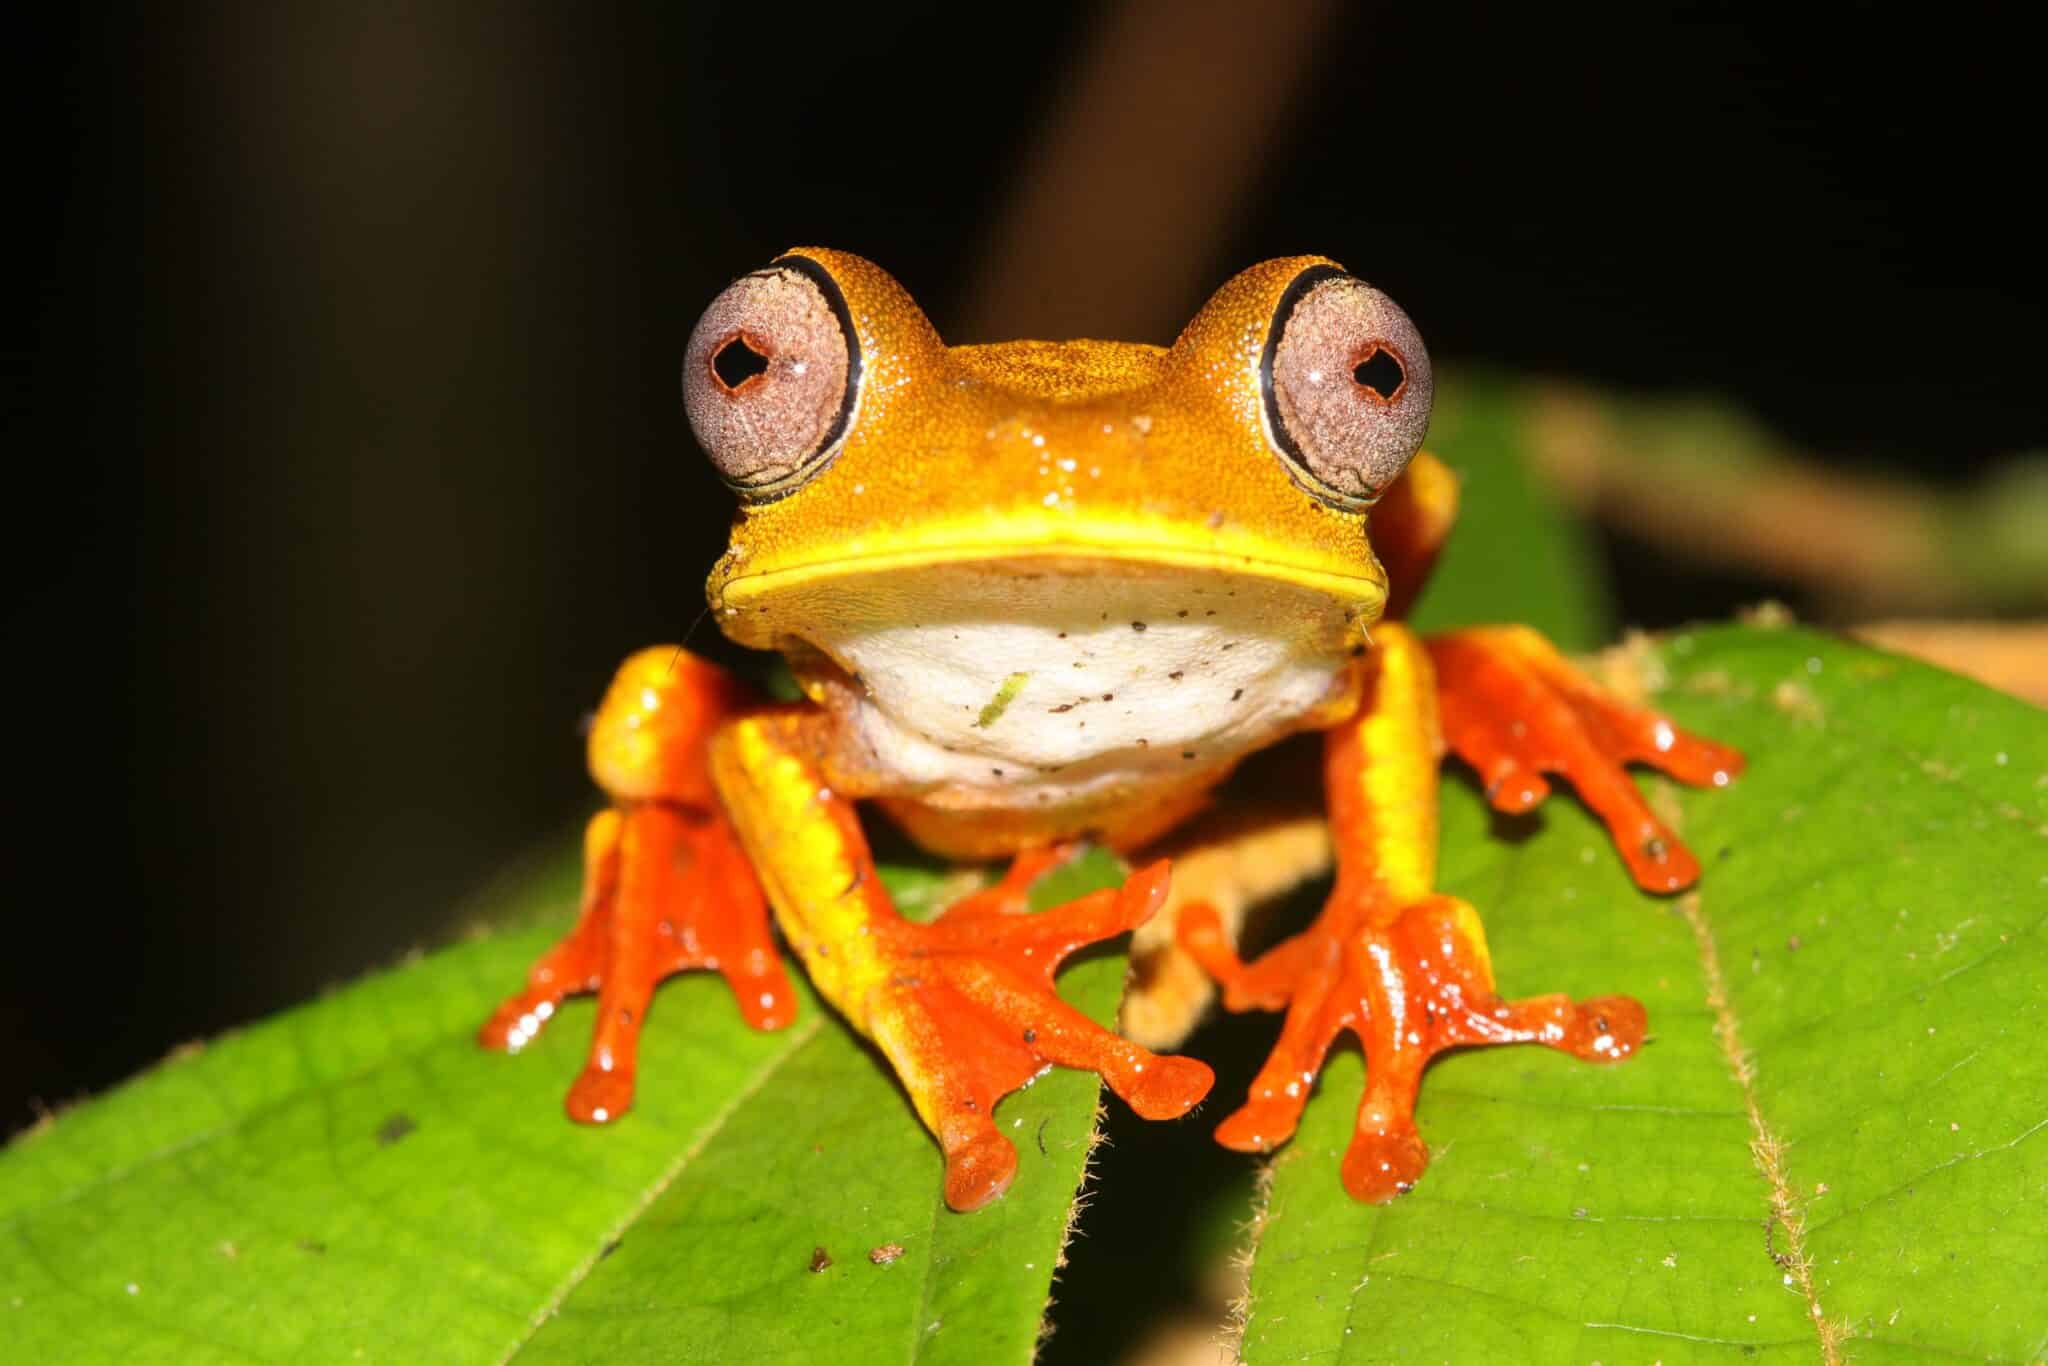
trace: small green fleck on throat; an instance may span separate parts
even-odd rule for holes
[[[1030,676],[1028,672],[1014,672],[1004,679],[991,699],[980,711],[974,724],[978,728],[987,728],[993,725],[1005,712],[1022,690]]]

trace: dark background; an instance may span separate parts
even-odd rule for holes
[[[1635,389],[1725,393],[1834,467],[1955,484],[2047,436],[2038,222],[2039,90],[2017,35],[1963,6],[1841,12],[1829,30],[1791,27],[1779,7],[1576,16],[1551,5],[1271,5],[1256,40],[1217,43],[1219,6],[1028,5],[979,32],[958,5],[859,5],[806,16],[757,3],[663,8],[247,5],[45,20],[13,41],[15,231],[7,525],[10,947],[0,1003],[0,1131],[131,1072],[180,1042],[259,1016],[445,934],[460,896],[589,809],[575,726],[624,652],[689,629],[730,508],[682,425],[675,365],[695,313],[731,277],[800,242],[852,248],[896,272],[952,341],[1104,333],[1160,342],[1234,269],[1282,252],[1333,254],[1402,300],[1439,356]],[[1787,587],[1671,562],[1621,533],[1605,541],[1630,621],[1665,625]],[[1096,191],[1052,203],[1035,169],[1061,147],[1097,150]]]

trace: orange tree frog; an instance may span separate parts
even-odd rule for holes
[[[1170,347],[1086,341],[948,347],[894,279],[851,254],[801,248],[734,282],[711,303],[689,339],[682,379],[690,424],[741,509],[707,589],[715,620],[738,643],[784,653],[806,700],[776,704],[673,645],[646,650],[623,665],[589,734],[590,769],[612,805],[589,824],[581,920],[482,1030],[487,1046],[518,1048],[573,990],[600,993],[591,1057],[566,1102],[576,1120],[607,1122],[631,1104],[637,1031],[657,981],[690,966],[722,972],[750,1025],[778,1028],[796,1007],[768,929],[770,913],[821,995],[886,1056],[945,1155],[947,1203],[972,1210],[1007,1188],[1017,1156],[991,1121],[995,1103],[1052,1063],[1094,1071],[1143,1117],[1179,1117],[1205,1097],[1214,1077],[1199,1060],[1159,1053],[1187,1030],[1207,972],[1232,1008],[1287,1012],[1272,1057],[1216,1136],[1230,1147],[1265,1151],[1291,1135],[1328,1046],[1347,1028],[1362,1040],[1370,1075],[1341,1179],[1355,1197],[1382,1201],[1413,1185],[1428,1162],[1412,1114],[1424,1063],[1447,1046],[1533,1041],[1601,1062],[1627,1058],[1643,1039],[1644,1011],[1633,999],[1498,998],[1477,913],[1434,889],[1438,768],[1447,751],[1475,768],[1496,807],[1525,810],[1561,775],[1605,821],[1638,884],[1662,892],[1690,884],[1698,864],[1642,802],[1622,766],[1642,761],[1688,783],[1726,784],[1741,758],[1595,688],[1532,631],[1498,626],[1423,638],[1400,624],[1454,516],[1455,479],[1420,448],[1431,409],[1431,365],[1413,325],[1387,297],[1325,258],[1274,259],[1224,284]],[[1196,816],[1241,759],[1301,732],[1321,732],[1322,816],[1292,842],[1253,822],[1188,848]],[[1182,983],[1180,1006],[1152,1004],[1136,1040],[1106,1031],[1056,998],[1052,976],[1064,955],[1159,916],[1143,936],[1155,983]],[[963,859],[1012,858],[1009,874],[924,925],[900,917],[878,880],[855,807],[868,801],[928,849]],[[1298,880],[1335,864],[1334,888],[1318,921],[1249,964],[1232,947],[1247,887]],[[1087,840],[1138,860],[1126,884],[1036,915],[1021,914],[1030,881]],[[1177,886],[1157,852],[1171,837],[1202,876]]]

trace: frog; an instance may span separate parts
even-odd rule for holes
[[[1356,1036],[1368,1078],[1338,1177],[1353,1198],[1385,1202],[1414,1187],[1430,1160],[1414,1118],[1425,1064],[1447,1048],[1529,1042],[1608,1064],[1639,1051],[1647,1014],[1633,997],[1499,996],[1478,909],[1436,887],[1439,786],[1446,762],[1461,762],[1500,812],[1530,812],[1563,780],[1603,823],[1637,885],[1667,895],[1697,881],[1699,862],[1644,798],[1627,770],[1642,764],[1686,785],[1727,786],[1743,756],[1598,683],[1536,631],[1511,624],[1421,634],[1407,621],[1456,517],[1458,477],[1424,446],[1435,390],[1429,355],[1412,320],[1384,293],[1324,256],[1270,259],[1225,282],[1169,346],[1092,340],[949,345],[894,277],[848,252],[798,247],[734,281],[708,305],[686,342],[681,381],[688,424],[738,509],[706,587],[710,617],[737,644],[782,655],[797,690],[781,701],[674,643],[637,651],[619,669],[587,731],[588,767],[607,804],[587,825],[579,917],[480,1030],[483,1046],[516,1052],[577,992],[599,998],[587,1061],[566,1094],[572,1120],[608,1124],[633,1103],[639,1032],[658,982],[684,969],[718,972],[748,1026],[786,1027],[799,1007],[780,947],[797,959],[818,996],[885,1058],[940,1150],[946,1206],[971,1212],[1006,1192],[1018,1166],[995,1105],[1054,1065],[1087,1070],[1145,1120],[1185,1117],[1215,1086],[1210,1066],[1176,1051],[1219,989],[1225,1009],[1284,1013],[1271,1054],[1214,1137],[1229,1148],[1266,1153],[1289,1140],[1338,1036]],[[879,876],[864,814],[946,861],[1009,864],[927,921],[902,915]],[[1055,974],[1070,953],[1129,932],[1135,981],[1115,1030],[1061,1000]],[[1331,879],[1318,917],[1249,962],[1237,947],[1251,907],[1318,876]],[[1031,886],[1091,843],[1126,859],[1122,884],[1029,914]],[[1289,789],[1308,809],[1232,807],[1230,780],[1243,764],[1296,754]]]

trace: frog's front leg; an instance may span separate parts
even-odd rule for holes
[[[598,991],[599,1011],[586,1065],[567,1095],[566,1109],[578,1121],[604,1123],[624,1113],[632,1100],[639,1033],[653,990],[664,977],[687,968],[708,968],[722,973],[745,1020],[756,1029],[778,1029],[792,1019],[796,1000],[771,939],[764,896],[710,783],[707,746],[717,727],[756,704],[740,684],[715,666],[670,646],[641,650],[622,665],[593,722],[589,743],[590,771],[615,804],[591,820],[586,833],[581,911],[573,932],[532,965],[526,988],[505,1001],[479,1033],[483,1046],[515,1052],[543,1028],[567,993]]]
[[[1688,784],[1724,786],[1742,770],[1742,756],[1734,750],[1685,732],[1659,713],[1623,702],[1582,675],[1538,632],[1522,626],[1487,626],[1450,631],[1427,639],[1439,697],[1443,738],[1449,749],[1479,773],[1490,803],[1507,814],[1526,812],[1549,795],[1548,774],[1564,777],[1606,825],[1634,880],[1645,890],[1665,894],[1688,887],[1699,875],[1698,862],[1671,830],[1654,816],[1624,770],[1628,763],[1644,763]],[[1388,619],[1403,620],[1412,608],[1456,519],[1459,484],[1446,466],[1428,453],[1419,453],[1372,512],[1372,540],[1389,576]]]
[[[1369,1076],[1341,1177],[1359,1200],[1382,1201],[1410,1188],[1429,1159],[1412,1117],[1421,1074],[1430,1057],[1449,1047],[1535,1041],[1596,1062],[1624,1059],[1640,1045],[1646,1021],[1641,1004],[1618,995],[1577,1003],[1559,994],[1508,1002],[1496,995],[1482,927],[1470,904],[1435,892],[1439,742],[1430,655],[1407,628],[1389,622],[1375,632],[1378,649],[1365,660],[1365,700],[1358,715],[1327,734],[1324,775],[1338,868],[1335,888],[1320,919],[1252,964],[1240,962],[1211,909],[1193,904],[1182,911],[1179,940],[1222,984],[1227,1008],[1287,1011],[1281,1038],[1253,1083],[1248,1102],[1218,1128],[1217,1140],[1238,1150],[1267,1151],[1292,1135],[1330,1045],[1347,1028],[1360,1038]]]
[[[1624,769],[1629,762],[1649,765],[1685,784],[1723,787],[1742,771],[1743,757],[1733,749],[1685,732],[1660,713],[1624,702],[1579,673],[1539,632],[1518,625],[1460,629],[1430,638],[1426,645],[1437,676],[1444,738],[1448,748],[1478,772],[1492,806],[1511,815],[1531,809],[1550,793],[1545,774],[1561,775],[1604,822],[1633,879],[1646,891],[1669,894],[1691,885],[1700,875],[1699,863],[1672,830],[1654,815]]]
[[[834,790],[827,777],[831,718],[797,705],[743,718],[721,731],[713,746],[713,775],[784,931],[820,992],[887,1057],[946,1158],[946,1203],[957,1211],[977,1208],[1005,1191],[1017,1166],[1015,1149],[992,1122],[995,1103],[1055,1063],[1095,1072],[1144,1118],[1177,1118],[1205,1096],[1214,1079],[1209,1067],[1189,1058],[1159,1056],[1104,1029],[1057,998],[1052,980],[1061,960],[1081,946],[1125,931],[1152,916],[1166,894],[1167,867],[1158,862],[1137,872],[1119,890],[1104,890],[1039,914],[1020,914],[1030,882],[1064,851],[1042,850],[1023,855],[1002,884],[957,903],[930,925],[904,920],[881,887],[851,800]]]

